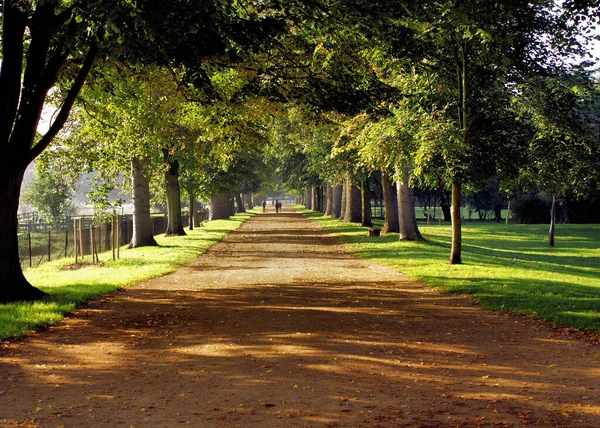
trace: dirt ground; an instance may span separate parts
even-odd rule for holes
[[[26,339],[4,343],[0,350],[0,421],[4,426],[83,427],[111,426],[166,427],[185,425],[200,427],[367,427],[533,426],[600,427],[600,346],[558,334],[540,323],[525,318],[488,312],[466,297],[440,293],[408,279],[392,269],[357,259],[299,214],[286,210],[277,216],[273,211],[254,217],[195,262],[170,275],[151,280],[89,303],[60,324]]]

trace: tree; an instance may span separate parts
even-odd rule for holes
[[[450,185],[452,192],[452,245],[450,257],[450,264],[462,263],[461,254],[462,243],[460,209],[463,192],[471,180],[489,177],[496,161],[488,150],[500,142],[489,135],[490,113],[507,107],[509,88],[531,75],[566,66],[560,55],[581,52],[580,44],[575,38],[578,29],[552,10],[555,2],[542,0],[534,2],[508,2],[501,5],[493,2],[485,3],[475,1],[453,2],[433,2],[416,15],[412,25],[423,45],[424,60],[418,64],[418,69],[435,73],[437,98],[428,119],[429,135],[432,139],[422,139],[423,143],[432,144],[434,148],[423,148],[428,151],[441,153],[447,169],[445,182]]]
[[[545,78],[541,77],[528,80],[521,87],[521,94],[516,101],[522,110],[520,120],[525,122],[532,128],[522,170],[522,181],[529,181],[552,194],[548,240],[548,246],[555,246],[556,209],[558,200],[569,195],[581,197],[591,190],[593,184],[597,179],[597,172],[600,165],[600,145],[598,131],[600,116],[599,92],[587,75],[563,75]]]
[[[67,181],[59,174],[55,174],[42,163],[36,163],[35,179],[27,186],[23,195],[23,201],[30,204],[49,219],[54,224],[60,224],[72,210],[72,191]]]
[[[25,169],[40,154],[46,149],[62,128],[99,52],[105,55],[116,54],[120,59],[169,64],[173,62],[186,66],[186,79],[200,86],[207,80],[203,68],[206,59],[228,55],[240,58],[249,45],[256,51],[269,40],[271,35],[283,28],[278,20],[266,18],[262,7],[242,8],[222,2],[204,2],[195,4],[193,8],[185,2],[174,1],[150,2],[135,2],[112,0],[85,2],[5,0],[0,2],[2,25],[2,62],[0,74],[0,145],[3,151],[0,162],[0,239],[0,302],[19,300],[31,300],[43,297],[44,293],[29,284],[22,273],[19,261],[17,235],[17,215],[20,188]],[[58,95],[65,95],[55,104],[60,106],[48,131],[38,138],[36,132],[43,108],[47,101],[49,91],[56,86],[59,90]]]

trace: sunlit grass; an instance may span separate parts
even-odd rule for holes
[[[300,210],[329,233],[338,236],[349,249],[360,256],[392,266],[411,278],[445,291],[472,295],[484,306],[490,309],[524,313],[562,325],[600,331],[600,225],[557,225],[556,247],[551,248],[546,245],[548,226],[544,225],[497,224],[493,222],[467,222],[463,227],[463,265],[448,265],[452,232],[449,224],[418,225],[428,243],[399,242],[397,233],[375,238],[368,238],[365,229],[356,224],[346,224],[306,210]]]
[[[204,223],[202,227],[190,231],[186,230],[187,236],[173,237],[155,236],[160,246],[129,249],[123,246],[120,250],[120,259],[112,261],[112,252],[99,253],[100,265],[91,264],[91,255],[79,260],[80,265],[75,265],[72,257],[46,263],[38,268],[26,270],[25,274],[30,283],[49,294],[50,298],[35,303],[16,303],[0,305],[0,339],[20,336],[34,331],[39,327],[55,324],[84,301],[139,281],[146,280],[172,272],[180,266],[191,262],[206,251],[209,247],[218,242],[228,233],[236,229],[255,212],[235,215],[228,220],[218,220]]]

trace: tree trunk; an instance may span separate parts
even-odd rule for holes
[[[502,206],[501,204],[498,204],[493,207],[496,222],[499,223],[503,220],[501,216]]]
[[[341,211],[342,203],[342,194],[343,186],[340,184],[333,187],[332,191],[331,204],[331,218],[335,219],[339,219],[341,217],[342,209]]]
[[[344,222],[362,222],[362,204],[361,191],[359,188],[352,184],[351,180],[347,175],[346,196],[346,208],[344,218]]]
[[[313,205],[312,190],[313,189],[307,189],[305,193],[305,205],[307,209],[312,210]]]
[[[153,235],[153,226],[150,213],[150,191],[149,180],[146,174],[147,160],[140,159],[136,157],[131,159],[131,172],[132,188],[133,210],[133,227],[132,238],[128,248],[134,248],[146,246],[154,246],[158,245]]]
[[[442,190],[440,198],[440,207],[442,211],[443,215],[443,221],[451,221],[451,213],[450,204],[447,197],[446,193]]]
[[[452,241],[451,254],[449,262],[451,264],[462,264],[461,256],[462,246],[461,223],[461,183],[456,181],[452,183],[452,205],[451,209],[452,221]]]
[[[166,193],[167,205],[167,229],[164,236],[181,236],[186,235],[183,225],[181,210],[181,198],[179,182],[179,163],[171,157],[168,149],[163,149],[163,153],[164,159],[168,167],[165,172]]]
[[[319,205],[318,190],[317,186],[313,186],[311,189],[311,196],[312,204],[311,202],[312,210],[313,211],[319,211]]]
[[[243,194],[242,197],[242,202],[247,204],[248,206],[248,210],[252,210],[254,208],[253,199],[251,195],[249,194]]]
[[[219,194],[221,195],[216,195],[209,198],[209,220],[227,219],[233,214],[231,211],[231,195],[227,194]]]
[[[25,169],[19,170],[15,167],[9,167],[0,172],[0,221],[0,303],[4,303],[16,301],[30,301],[44,298],[47,294],[32,286],[24,277],[20,264],[18,242],[18,227],[17,214],[19,202],[20,189]]]
[[[342,195],[341,196],[341,202],[340,215],[338,218],[342,220],[344,219],[346,211],[347,193],[348,186],[347,175],[343,178],[341,185],[342,187],[341,191]]]
[[[242,197],[241,193],[235,193],[235,203],[237,207],[237,212],[240,213],[244,213],[246,212],[242,198]]]
[[[397,184],[397,194],[399,218],[399,240],[418,241],[425,241],[418,228],[415,212],[415,198],[413,189],[409,186],[410,172],[410,168],[408,167],[402,171],[398,170],[398,175],[401,179]]]
[[[555,246],[555,236],[556,214],[556,209],[557,197],[555,193],[553,193],[552,199],[551,212],[551,216],[549,232],[548,239],[548,246],[553,247]]]
[[[189,230],[193,230],[196,225],[195,223],[196,219],[196,205],[195,196],[191,193],[189,203],[190,207],[189,216]]]
[[[394,184],[389,175],[382,171],[381,178],[382,176],[382,187],[385,210],[385,223],[381,232],[383,234],[392,232],[397,234],[399,231],[399,218],[397,194]]]
[[[332,184],[327,183],[325,184],[324,197],[324,215],[329,216],[331,215],[332,209],[332,205],[333,189],[331,185]]]
[[[361,226],[366,227],[373,227],[372,221],[371,204],[371,193],[367,179],[361,181],[361,209],[362,213],[361,218]]]

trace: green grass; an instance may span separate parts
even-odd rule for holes
[[[41,267],[27,270],[25,274],[30,283],[49,294],[50,298],[35,303],[16,303],[0,305],[0,339],[25,335],[30,333],[41,327],[60,322],[67,313],[71,312],[83,302],[97,296],[108,293],[133,283],[170,273],[180,266],[191,262],[206,251],[209,247],[218,242],[228,233],[236,229],[255,213],[238,214],[228,220],[218,220],[204,223],[202,227],[189,231],[187,236],[177,237],[165,237],[161,235],[155,237],[160,246],[131,249],[121,248],[120,259],[113,261],[111,251],[99,254],[101,265],[83,265],[78,269],[67,269],[68,265],[73,265],[74,260],[70,258],[45,263]],[[91,257],[87,255],[82,262],[91,262]]]
[[[600,225],[557,225],[555,248],[546,246],[548,226],[467,222],[463,227],[463,265],[448,265],[452,232],[449,224],[418,225],[428,243],[398,242],[398,233],[375,238],[367,238],[365,229],[356,224],[346,224],[303,209],[298,209],[329,233],[338,236],[351,251],[362,257],[392,266],[411,278],[444,291],[471,295],[486,308],[528,314],[557,324],[600,332]]]

